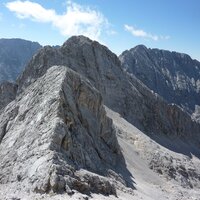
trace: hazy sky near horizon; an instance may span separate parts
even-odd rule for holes
[[[84,35],[100,42],[107,46],[114,52],[119,55],[123,51],[131,48],[139,44],[143,44],[151,48],[157,48],[187,53],[193,58],[200,60],[200,0],[67,0],[34,0],[26,1],[18,0],[14,1],[10,0],[2,0],[0,3],[0,38],[21,38],[33,41],[37,41],[43,45],[60,45],[68,38],[73,35]]]

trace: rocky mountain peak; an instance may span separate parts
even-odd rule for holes
[[[149,49],[144,45],[141,44],[134,47],[135,48],[130,49],[131,52],[138,51],[138,50],[141,51],[146,51]]]
[[[60,65],[68,67],[85,77],[101,94],[105,105],[117,112],[140,129],[150,132],[172,132],[175,134],[179,134],[172,119],[170,119],[169,125],[165,128],[165,122],[161,120],[162,116],[158,117],[151,114],[153,109],[155,109],[154,105],[160,98],[158,107],[162,105],[162,109],[168,119],[167,114],[168,110],[176,110],[180,114],[179,108],[170,107],[159,97],[154,94],[135,77],[129,77],[126,72],[124,72],[120,62],[116,55],[111,52],[108,48],[83,36],[74,36],[66,41],[60,48],[45,47],[38,52],[32,59],[18,80],[18,95],[22,92],[31,84],[36,81],[39,77],[43,76],[50,67],[54,65]],[[191,123],[191,126],[195,128],[194,135],[198,131],[198,127]],[[142,106],[144,112],[140,112],[140,106],[134,106],[139,104],[143,102]],[[189,121],[190,119],[184,114],[183,120]],[[186,126],[182,134],[186,134],[188,128]],[[145,62],[150,61],[147,52],[146,55],[147,58]],[[132,59],[136,64],[139,60]],[[148,118],[145,113],[149,113]],[[156,121],[152,119],[156,117]],[[146,98],[144,101],[144,95]],[[161,115],[160,111],[158,115]],[[164,124],[161,126],[158,124]]]
[[[142,45],[138,45],[133,48],[129,49],[131,50],[126,50],[123,52],[122,53],[120,56],[120,59],[123,59],[123,55],[124,55],[128,56],[129,54],[129,59],[133,53],[134,56],[135,53],[140,52],[140,54],[146,54],[148,50],[148,48],[144,45],[140,44]]]
[[[13,45],[13,44],[17,46],[21,43],[28,44],[26,45],[30,44],[29,45],[31,44],[36,46],[40,46],[41,45],[37,42],[33,42],[33,41],[26,40],[19,38],[10,38],[12,39],[5,38],[1,38],[0,41],[1,46],[2,44],[7,45]]]
[[[83,55],[81,56],[89,56],[85,53],[88,52],[89,54],[89,50],[91,55],[92,51],[94,54],[90,56],[94,56],[96,48],[99,52],[100,50],[102,54],[105,54],[112,58],[116,61],[118,61],[117,56],[112,52],[105,46],[96,41],[94,41],[89,38],[85,36],[79,35],[81,36],[73,36],[68,39],[61,47],[61,51],[66,54],[69,53],[69,49],[72,48],[76,49],[77,53],[79,52],[80,54],[82,53]]]
[[[155,92],[162,96],[167,102],[171,103],[175,103],[186,110],[187,112],[191,113],[195,110],[195,105],[198,105],[200,101],[199,89],[200,85],[200,78],[199,80],[200,72],[200,64],[198,61],[191,59],[190,55],[180,53],[163,50],[155,49],[150,49],[149,48],[147,52],[140,48],[136,47],[128,51],[126,51],[120,55],[120,59],[122,63],[122,65],[129,73],[133,74],[140,80],[148,87]]]
[[[62,46],[64,47],[70,45],[70,44],[73,45],[78,45],[80,46],[86,44],[91,45],[93,41],[89,38],[85,36],[81,35],[77,36],[73,36],[71,37],[65,42],[64,43]]]
[[[115,54],[114,54],[106,47],[102,45],[95,41],[93,41],[88,38],[84,36],[73,36],[66,41],[60,48],[54,48],[47,46],[40,50],[37,55],[34,56],[22,74],[17,81],[19,85],[19,92],[37,78],[44,74],[48,68],[54,65],[62,65],[67,66],[87,77],[95,86],[98,90],[101,86],[100,81],[96,81],[95,78],[99,79],[104,78],[101,76],[109,76],[110,72],[111,74],[114,66],[118,74],[122,70],[120,66],[120,62]]]
[[[138,68],[148,74],[145,78],[157,89],[162,88],[163,81],[168,85],[162,75],[169,75],[178,86],[185,87],[183,74],[188,76],[185,65],[181,68],[179,60],[171,52],[155,49],[154,50],[141,46],[129,51],[124,52],[120,57],[121,61],[106,47],[83,36],[72,36],[60,47],[45,46],[34,55],[17,81],[17,85],[11,85],[7,84],[2,87],[0,93],[12,97],[1,110],[0,117],[0,182],[4,185],[11,185],[14,191],[26,189],[40,194],[65,193],[71,195],[76,191],[87,194],[98,193],[105,195],[117,195],[116,189],[133,195],[134,181],[133,174],[147,166],[142,173],[148,171],[153,177],[157,177],[155,182],[159,179],[149,168],[169,179],[190,187],[198,188],[199,178],[198,163],[191,161],[192,154],[199,158],[200,127],[182,107],[168,101],[142,82],[137,76],[141,74]],[[146,177],[147,182],[152,186],[152,178]],[[193,119],[199,118],[199,107],[197,111]],[[7,87],[12,91],[9,95],[5,92]],[[139,72],[131,75],[130,70]],[[181,62],[186,63],[188,57]],[[122,70],[126,63],[127,69]],[[180,160],[180,153],[184,154]],[[184,168],[182,163],[188,165]]]

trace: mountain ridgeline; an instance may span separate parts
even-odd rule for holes
[[[118,57],[114,54],[106,47],[83,36],[74,36],[69,39],[59,48],[53,48],[49,46],[45,47],[35,55],[17,81],[18,87],[18,93],[20,93],[29,85],[39,77],[45,74],[48,68],[54,65],[61,65],[66,66],[77,72],[88,79],[95,88],[100,91],[105,105],[122,115],[126,119],[140,129],[150,133],[163,133],[175,135],[187,135],[191,129],[194,135],[199,133],[199,125],[195,123],[191,120],[189,115],[175,105],[170,105],[161,97],[155,94],[137,79],[124,72]]]
[[[134,196],[135,183],[133,169],[140,169],[144,166],[148,166],[147,171],[154,171],[152,177],[162,176],[164,180],[172,180],[187,188],[199,188],[200,173],[199,169],[200,147],[200,124],[191,118],[191,114],[199,101],[199,63],[186,55],[157,50],[150,50],[143,46],[139,46],[123,53],[119,58],[106,47],[83,36],[72,36],[61,47],[44,46],[35,54],[17,79],[15,84],[7,84],[1,85],[0,96],[0,185],[8,185],[15,191],[31,191],[42,194],[57,193],[66,193],[71,196],[76,191],[90,196],[93,193],[118,196],[119,190]],[[141,164],[128,165],[132,162],[132,155]],[[196,160],[191,160],[194,154]],[[198,112],[194,117],[198,118]]]
[[[124,51],[119,57],[122,63],[123,68],[128,72],[144,83],[148,87],[156,93],[163,97],[166,101],[170,103],[174,103],[178,105],[191,114],[195,109],[195,105],[200,105],[200,63],[196,60],[191,59],[189,55],[181,53],[166,51],[167,50],[151,49],[146,47],[142,45],[140,45],[128,50]]]
[[[0,83],[4,82],[5,81],[15,82],[17,77],[22,71],[27,63],[31,58],[37,51],[39,49],[42,47],[39,43],[20,39],[0,39]]]

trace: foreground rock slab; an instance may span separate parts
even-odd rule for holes
[[[100,93],[84,78],[67,67],[55,66],[49,69],[44,75],[31,85],[4,109],[0,117],[0,184],[15,183],[18,188],[34,191],[38,193],[61,192],[66,192],[73,195],[73,190],[88,194],[91,192],[107,195],[111,194],[116,195],[116,189],[112,182],[112,178],[108,178],[110,173],[119,176],[115,171],[117,162],[123,163],[123,159],[116,137],[115,130],[112,125],[112,121],[107,117],[104,109]]]

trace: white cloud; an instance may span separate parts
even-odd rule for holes
[[[108,28],[109,24],[107,20],[103,15],[103,14],[86,6],[82,6],[71,1],[67,1],[67,8],[65,14],[57,14],[55,10],[51,9],[46,9],[39,4],[34,2],[17,0],[18,1],[13,1],[6,4],[6,7],[12,12],[16,13],[17,17],[21,19],[30,19],[33,21],[44,23],[50,23],[59,30],[61,34],[65,36],[80,35],[84,35],[89,37],[95,40],[99,40],[102,30]]]
[[[126,31],[130,32],[133,36],[147,38],[147,39],[151,39],[155,41],[161,40],[159,39],[165,40],[171,38],[168,36],[162,36],[154,35],[150,33],[145,32],[145,31],[140,29],[136,29],[135,27],[127,25],[126,23],[124,26],[124,27]]]

